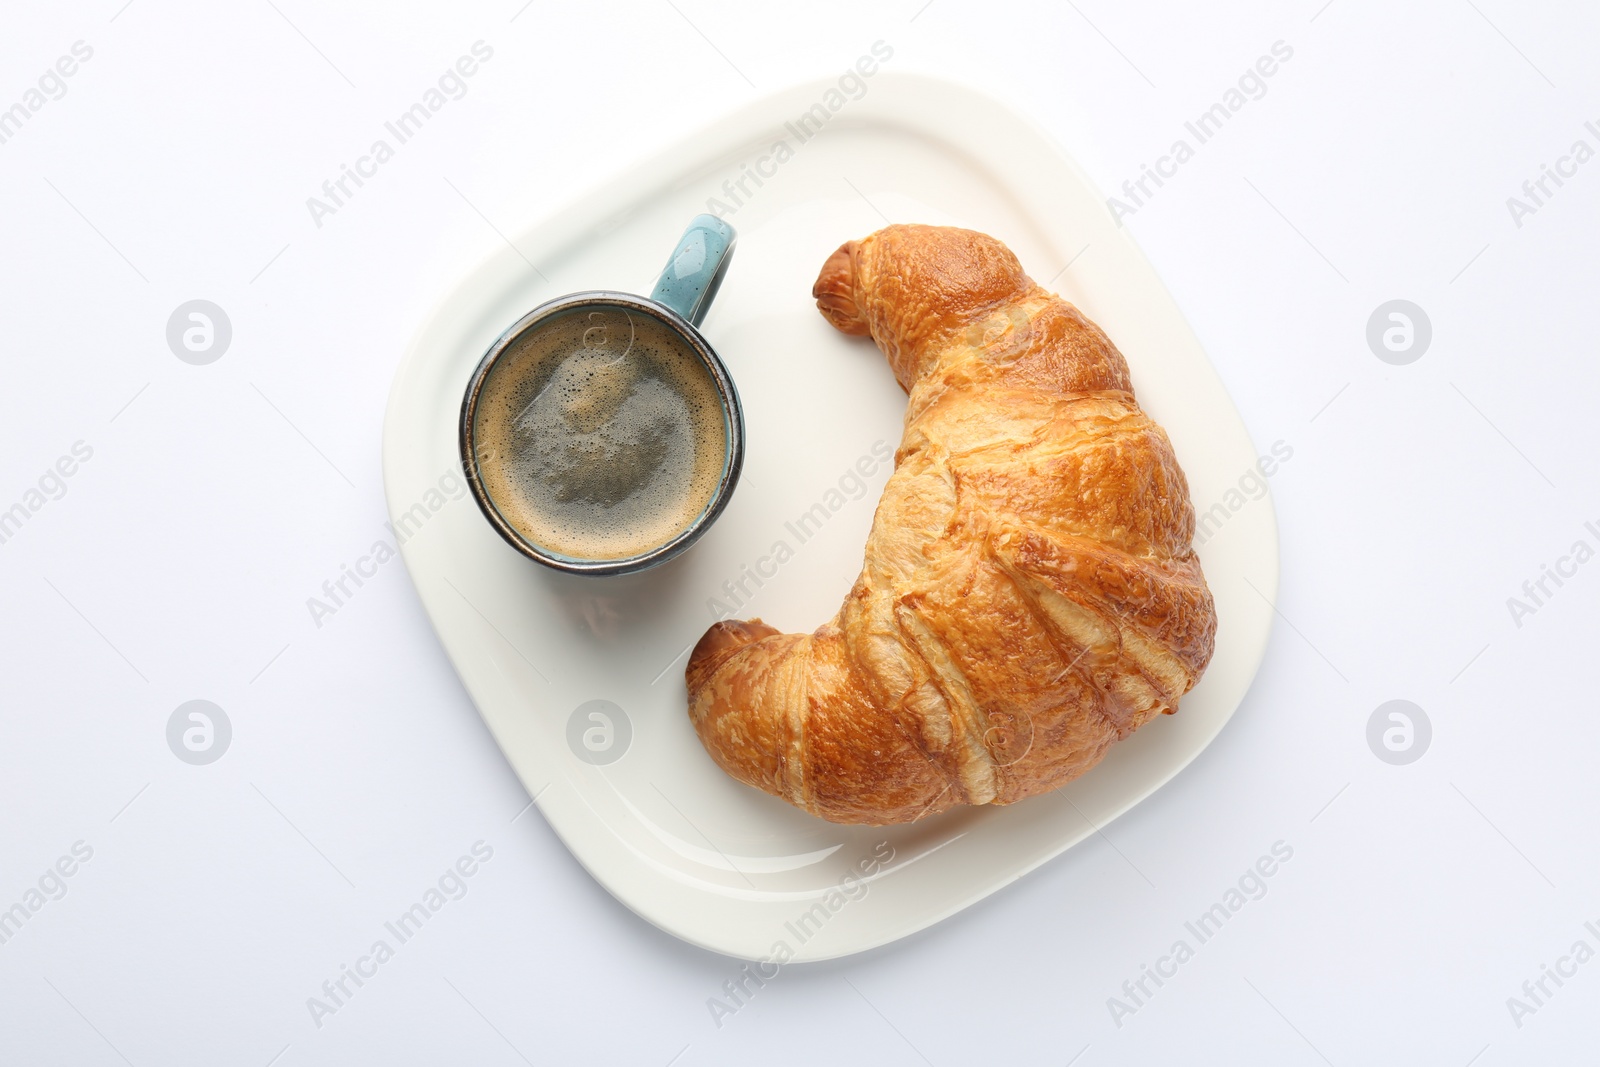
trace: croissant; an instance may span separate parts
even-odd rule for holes
[[[1213,602],[1191,543],[1195,523],[1186,480],[1166,435],[1137,405],[1124,358],[1102,331],[1071,304],[1032,282],[1008,248],[988,235],[955,228],[895,224],[835,251],[812,290],[822,315],[844,334],[871,335],[909,396],[904,433],[867,542],[863,569],[836,617],[810,635],[782,633],[759,621],[718,621],[699,640],[686,667],[690,718],[709,755],[730,775],[832,822],[882,824],[907,822],[963,804],[1007,804],[1054,789],[1091,769],[1113,745],[1162,712],[1171,714],[1210,662],[1216,623]]]

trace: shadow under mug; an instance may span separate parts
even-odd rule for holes
[[[469,382],[462,404],[459,437],[461,460],[475,499],[487,520],[512,547],[534,561],[572,575],[614,575],[638,572],[668,561],[689,548],[722,513],[738,481],[744,457],[745,438],[742,405],[726,367],[699,330],[727,270],[737,238],[729,223],[710,215],[696,215],[677,244],[650,297],[605,290],[584,291],[563,296],[540,305],[506,330],[486,352]],[[522,339],[555,317],[588,310],[649,316],[678,338],[704,366],[720,400],[725,430],[725,457],[720,477],[708,503],[695,519],[669,539],[641,553],[623,558],[583,558],[559,553],[528,538],[504,517],[482,482],[475,428],[483,387],[502,356]]]

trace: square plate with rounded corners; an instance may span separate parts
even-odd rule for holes
[[[926,927],[991,894],[1090,835],[1170,780],[1216,736],[1245,695],[1266,649],[1279,570],[1271,497],[1247,500],[1238,489],[1259,458],[1236,409],[1173,298],[1089,181],[1047,136],[1006,108],[961,86],[882,71],[834,114],[827,81],[767,97],[648,161],[542,223],[521,229],[447,295],[415,336],[394,381],[383,434],[387,502],[414,583],[445,649],[501,749],[555,831],[594,878],[641,917],[694,944],[741,958],[827,959],[875,947]],[[1114,748],[1098,767],[1061,790],[1005,808],[964,809],[894,828],[835,827],[726,777],[705,754],[687,719],[683,670],[689,648],[717,616],[761,617],[785,630],[808,631],[832,616],[855,577],[890,453],[900,439],[905,399],[872,343],[839,335],[817,314],[809,289],[824,259],[843,241],[873,232],[889,220],[968,226],[1004,239],[1034,277],[1069,298],[1105,329],[1127,357],[1141,403],[1169,432],[1206,532],[1199,549],[1220,617],[1214,661],[1176,715],[1160,718]],[[745,403],[749,441],[744,476],[725,515],[689,553],[655,570],[625,578],[574,578],[543,569],[506,546],[467,498],[443,492],[460,486],[456,430],[463,389],[480,357],[506,327],[538,303],[570,290],[608,288],[647,293],[682,227],[711,203],[740,231],[735,260],[703,330],[729,366]]]

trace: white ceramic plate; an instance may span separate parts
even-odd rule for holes
[[[826,959],[868,949],[924,928],[994,892],[1078,842],[1165,784],[1217,735],[1245,694],[1265,650],[1277,580],[1276,524],[1270,500],[1229,495],[1258,459],[1237,411],[1171,296],[1085,176],[1043,133],[1002,106],[951,84],[881,71],[804,144],[786,124],[828,99],[829,82],[799,87],[760,102],[649,161],[545,222],[509,233],[516,246],[489,257],[448,294],[415,338],[393,385],[383,439],[386,494],[410,573],[443,644],[494,737],[551,825],[595,879],[643,918],[694,944],[742,958]],[[1141,403],[1169,432],[1200,510],[1220,503],[1223,523],[1200,550],[1219,616],[1215,659],[1180,709],[1116,746],[1099,767],[1059,792],[1005,808],[957,811],[895,829],[832,826],[727,778],[703,751],[687,719],[683,672],[688,650],[723,607],[801,632],[832,616],[857,573],[876,500],[890,469],[876,458],[899,443],[905,399],[874,346],[838,335],[816,312],[809,289],[824,258],[846,239],[864,236],[889,220],[962,225],[1003,238],[1035,278],[1053,286],[1100,324],[1127,355]],[[436,490],[458,468],[456,430],[462,391],[477,361],[501,331],[538,303],[564,292],[605,287],[647,293],[685,223],[716,196],[740,233],[734,263],[703,330],[731,369],[744,401],[750,439],[744,477],[727,512],[697,546],[673,563],[633,578],[567,578],[526,560],[501,541],[468,498],[450,502]],[[804,538],[794,521],[820,502],[831,518]],[[622,710],[594,720],[579,706],[598,699]],[[601,765],[578,758],[587,743],[618,759]]]

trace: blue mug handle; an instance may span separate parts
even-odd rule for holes
[[[736,232],[730,224],[712,215],[702,214],[693,218],[676,246],[651,295],[651,299],[667,307],[698,328],[704,319],[727,271],[736,241]]]

